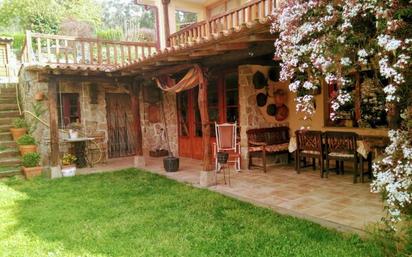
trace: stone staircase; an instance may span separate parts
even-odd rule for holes
[[[0,87],[0,177],[11,176],[21,174],[20,168],[21,162],[19,154],[16,143],[12,140],[12,136],[9,130],[12,126],[13,120],[17,117],[19,117],[19,113],[16,98],[15,85],[11,84],[6,86],[2,85]]]

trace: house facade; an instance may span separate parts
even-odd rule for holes
[[[160,0],[137,2],[155,8],[159,25],[159,44],[138,42],[113,42],[29,33],[23,55],[24,66],[20,74],[19,90],[23,109],[32,112],[35,105],[40,104],[49,110],[40,117],[49,125],[38,125],[34,133],[39,142],[45,165],[56,167],[60,165],[60,157],[71,146],[66,140],[68,130],[76,126],[84,138],[92,138],[88,144],[87,158],[95,162],[104,162],[111,158],[136,156],[136,162],[142,164],[146,156],[156,156],[164,150],[170,151],[176,156],[203,160],[205,170],[212,169],[213,155],[214,123],[235,122],[239,125],[242,167],[247,169],[248,151],[246,131],[253,128],[289,126],[291,135],[303,126],[318,130],[354,131],[377,142],[387,133],[387,121],[383,120],[381,124],[368,124],[361,102],[355,103],[356,111],[336,121],[330,121],[329,112],[334,89],[324,87],[321,92],[314,92],[316,100],[316,111],[311,120],[305,120],[295,109],[295,95],[288,91],[288,81],[279,81],[280,62],[274,58],[274,42],[276,35],[270,33],[270,15],[280,5],[279,1],[272,0],[184,1]],[[196,70],[200,70],[203,82],[181,90],[173,87]],[[354,91],[358,95],[362,94],[359,85],[367,80],[368,74],[366,70]],[[272,164],[286,162],[286,156],[278,156],[271,159]],[[159,81],[171,82],[169,90],[160,90]],[[40,91],[47,96],[39,101],[33,96]],[[31,114],[25,113],[27,120],[34,120]]]

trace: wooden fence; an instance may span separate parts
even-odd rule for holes
[[[85,38],[79,38],[67,36],[42,34],[27,31],[26,34],[25,44],[23,49],[21,59],[23,63],[36,64],[75,64],[98,65],[111,65],[113,66],[127,64],[156,52],[156,43],[134,42],[113,41]]]
[[[267,17],[271,15],[273,11],[277,7],[277,0],[255,0],[240,7],[215,17],[207,21],[202,21],[191,25],[169,36],[168,40],[169,46],[177,46],[180,44],[188,43],[203,38],[208,38],[213,34],[232,29],[240,26],[243,24]]]

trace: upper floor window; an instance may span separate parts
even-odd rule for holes
[[[197,22],[197,13],[187,11],[177,10],[176,10],[175,14],[176,26],[176,30],[178,31],[185,28],[186,27],[191,25],[192,24]]]

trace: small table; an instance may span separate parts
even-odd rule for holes
[[[84,137],[81,137],[77,138],[66,138],[62,141],[73,144],[74,152],[75,155],[77,160],[76,161],[76,165],[78,168],[82,168],[86,167],[88,163],[85,152],[86,147],[86,143],[95,139],[95,138]]]

